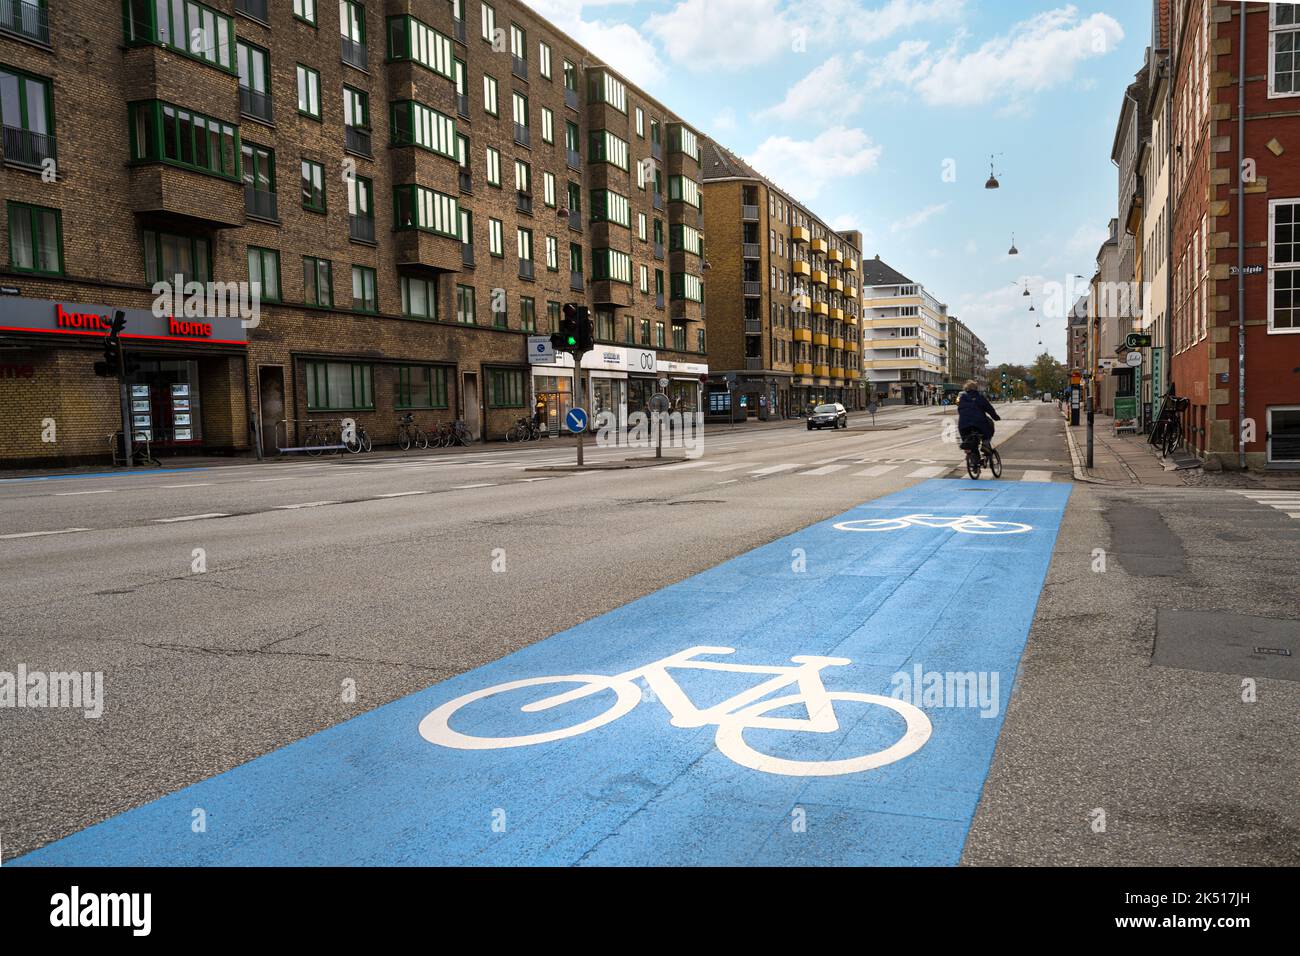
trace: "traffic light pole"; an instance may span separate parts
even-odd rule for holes
[[[117,350],[117,356],[119,391],[119,399],[123,429],[125,465],[129,471],[133,466],[133,451],[130,404],[127,381],[126,380],[125,353],[119,341],[119,346]]]
[[[574,353],[574,373],[575,407],[583,408],[583,395],[581,371],[581,363],[582,353]],[[577,466],[582,467],[584,463],[584,452],[585,428],[577,433]]]

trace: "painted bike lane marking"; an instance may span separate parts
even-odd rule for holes
[[[932,482],[916,485],[790,535],[456,678],[403,698],[31,853],[20,863],[330,864],[956,864],[981,793],[1070,488],[1066,484]],[[996,676],[980,706],[895,697],[901,674],[921,685],[930,673]],[[206,833],[189,830],[195,806],[206,811]],[[871,521],[872,534],[834,527]]]

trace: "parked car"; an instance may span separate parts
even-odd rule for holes
[[[817,406],[808,419],[807,426],[808,430],[818,429],[829,427],[833,429],[838,428],[847,428],[847,411],[843,405],[836,403]]]

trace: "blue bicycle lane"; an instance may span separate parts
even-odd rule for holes
[[[796,532],[465,674],[407,696],[41,848],[13,863],[51,865],[634,865],[956,865],[985,781],[1070,490],[1069,485],[931,480]],[[789,667],[797,655],[823,655],[852,661],[821,670],[840,729],[827,733],[749,727],[741,732],[746,747],[764,755],[811,765],[880,752],[899,740],[907,726],[897,710],[860,700],[833,698],[838,691],[898,697],[918,676],[927,691],[906,697],[928,716],[932,733],[915,752],[874,769],[823,776],[797,776],[742,767],[718,750],[716,725],[674,727],[665,706],[639,680],[640,701],[619,718],[567,739],[495,749],[450,749],[422,737],[421,720],[445,703],[503,683],[558,675],[617,675],[701,645],[735,648],[735,654],[704,656],[725,663]],[[454,732],[480,738],[518,737],[576,726],[610,712],[616,693],[609,689],[542,711],[523,713],[521,705],[578,687],[574,683],[534,686],[471,702],[448,718]],[[768,678],[730,671],[675,670],[670,672],[697,708],[719,703]],[[1016,523],[1015,533],[989,534],[894,521],[869,533],[841,530],[835,524],[909,515],[980,516],[987,522]],[[987,693],[983,701],[939,692],[933,676],[974,673]],[[807,718],[808,709],[791,704],[766,715]]]

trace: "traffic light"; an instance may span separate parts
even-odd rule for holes
[[[594,330],[587,306],[567,302],[563,308],[563,312],[559,325],[559,331],[551,336],[551,344],[555,351],[569,353],[577,356],[594,349]]]
[[[1152,347],[1152,336],[1148,334],[1130,333],[1126,337],[1126,347],[1131,350],[1135,349]]]
[[[115,377],[121,369],[128,375],[138,370],[139,364],[126,359],[119,336],[126,323],[125,311],[118,310],[115,314],[109,332],[104,341],[103,361],[93,363],[95,374],[102,377]]]
[[[577,306],[578,351],[582,353],[594,350],[594,328],[593,323],[589,316],[589,309],[585,306]]]

